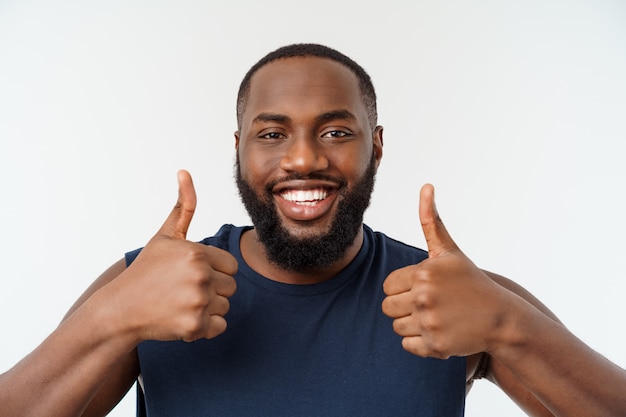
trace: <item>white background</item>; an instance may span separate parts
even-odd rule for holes
[[[200,203],[188,237],[194,241],[214,233],[221,223],[248,224],[232,180],[235,92],[247,68],[268,51],[291,42],[319,42],[337,48],[363,65],[373,78],[379,97],[380,122],[385,128],[384,156],[366,223],[408,243],[425,246],[417,218],[418,190],[425,181],[436,184],[439,211],[456,241],[477,264],[518,281],[545,302],[581,339],[621,366],[626,366],[625,306],[626,220],[624,145],[626,138],[626,3],[617,0],[445,1],[243,1],[0,1],[0,231],[0,372],[8,369],[40,343],[90,282],[126,251],[144,245],[163,221],[176,199],[176,170],[186,167],[194,176]],[[523,416],[507,397],[487,382],[480,382],[468,397],[467,416]],[[111,415],[134,416],[133,393]]]

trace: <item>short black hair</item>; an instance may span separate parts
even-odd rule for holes
[[[248,70],[240,85],[237,100],[236,110],[238,127],[241,128],[242,115],[246,106],[250,89],[251,78],[259,69],[267,64],[280,59],[295,57],[313,57],[326,58],[342,64],[349,69],[356,75],[367,112],[370,125],[373,130],[377,124],[377,102],[375,90],[370,77],[364,69],[353,60],[342,53],[334,49],[323,45],[311,43],[299,43],[281,47],[269,53],[262,58]]]

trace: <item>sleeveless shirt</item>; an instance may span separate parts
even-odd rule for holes
[[[138,346],[143,389],[138,389],[138,416],[158,417],[167,416],[266,416],[331,417],[335,416],[454,417],[464,416],[466,358],[453,357],[446,360],[417,357],[401,348],[401,338],[392,330],[392,320],[381,312],[381,304],[385,296],[382,290],[383,280],[394,270],[427,259],[427,252],[395,240],[364,225],[364,243],[356,258],[334,278],[318,284],[296,285],[280,283],[259,275],[246,264],[241,255],[239,244],[242,233],[249,228],[224,225],[216,235],[200,242],[229,251],[238,260],[237,291],[230,299],[230,310],[226,316],[228,327],[226,332],[214,338],[195,341],[145,341]],[[125,255],[128,264],[139,254],[139,249]]]

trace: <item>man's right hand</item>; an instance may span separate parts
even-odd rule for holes
[[[196,194],[190,174],[182,169],[178,174],[179,193],[176,205],[158,232],[148,243],[128,269],[107,286],[108,298],[107,305],[118,310],[117,314],[126,329],[132,331],[139,342],[145,340],[180,340],[191,341],[202,338],[212,338],[224,332],[227,325],[224,317],[229,309],[229,298],[236,290],[236,283],[233,277],[237,270],[237,262],[231,254],[221,249],[186,240],[186,234],[196,207]]]

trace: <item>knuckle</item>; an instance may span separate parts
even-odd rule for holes
[[[394,332],[402,336],[407,336],[408,323],[405,322],[407,321],[401,320],[394,320],[392,325],[393,327]]]
[[[186,245],[184,256],[187,262],[194,264],[199,263],[206,263],[206,255],[202,248],[201,244],[194,243],[190,242],[185,242],[190,244]]]
[[[415,283],[419,285],[426,285],[432,282],[433,281],[433,277],[430,270],[427,266],[428,265],[424,265],[422,268],[416,269],[413,276],[414,280]]]
[[[237,261],[233,256],[229,254],[230,256],[230,264],[227,269],[226,271],[229,275],[233,275],[237,273],[238,269],[238,265]]]
[[[179,320],[179,329],[182,339],[186,341],[190,341],[195,340],[199,338],[204,328],[203,320],[196,316],[192,315],[189,315]]]
[[[209,304],[210,300],[210,296],[204,291],[193,291],[188,297],[188,302],[187,300],[189,306],[196,315]]]
[[[383,291],[386,296],[392,295],[392,290],[394,282],[393,276],[393,272],[384,280],[383,285]]]
[[[221,296],[228,297],[232,296],[236,292],[237,286],[236,282],[234,278],[230,276],[225,276],[221,274],[217,273],[211,275],[208,280],[208,285],[212,292],[216,294]]]
[[[404,337],[402,340],[402,345],[403,349],[409,352],[422,357],[427,356],[421,345],[417,342],[415,338],[408,337]]]
[[[444,348],[443,344],[440,339],[435,338],[435,339],[429,341],[428,347],[429,349],[429,356],[440,358],[443,356]]]
[[[420,322],[421,326],[424,330],[426,332],[433,334],[439,331],[440,327],[440,323],[439,320],[435,314],[422,314],[420,318]]]
[[[449,351],[449,347],[446,339],[438,335],[434,335],[430,334],[424,338],[425,355],[431,357],[442,359],[446,359],[450,356],[447,352]]]
[[[392,310],[396,308],[397,306],[397,297],[395,296],[388,296],[383,299],[382,305],[383,307],[384,308],[388,310]]]
[[[207,330],[203,336],[207,338],[212,338],[217,336],[225,332],[227,328],[227,323],[224,318],[220,316],[213,315],[209,317],[210,324]]]
[[[230,303],[228,299],[225,299],[223,305],[223,307],[221,313],[222,316],[226,315],[230,310]]]
[[[411,307],[406,304],[405,297],[391,296],[384,299],[382,304],[383,312],[388,316],[394,318],[398,318],[406,314],[407,307]]]
[[[225,281],[226,281],[226,284],[224,290],[224,295],[228,297],[234,295],[237,289],[237,284],[236,280],[232,277],[228,277]]]
[[[233,275],[237,272],[238,268],[238,264],[236,258],[231,254],[223,249],[212,246],[204,246],[204,252],[208,258],[217,266],[216,270],[217,269],[229,275]]]
[[[395,333],[400,334],[404,326],[399,320],[394,320],[392,323],[392,327]]]
[[[433,305],[433,298],[429,290],[424,290],[420,291],[415,291],[412,298],[415,309],[421,310],[430,309]]]
[[[213,301],[210,306],[209,312],[214,315],[223,316],[227,314],[230,309],[230,303],[228,299],[224,297],[216,297]]]
[[[206,289],[207,285],[210,284],[211,271],[199,266],[196,266],[190,270],[187,274],[187,278],[192,286],[193,286],[197,292],[198,288],[202,289]]]

